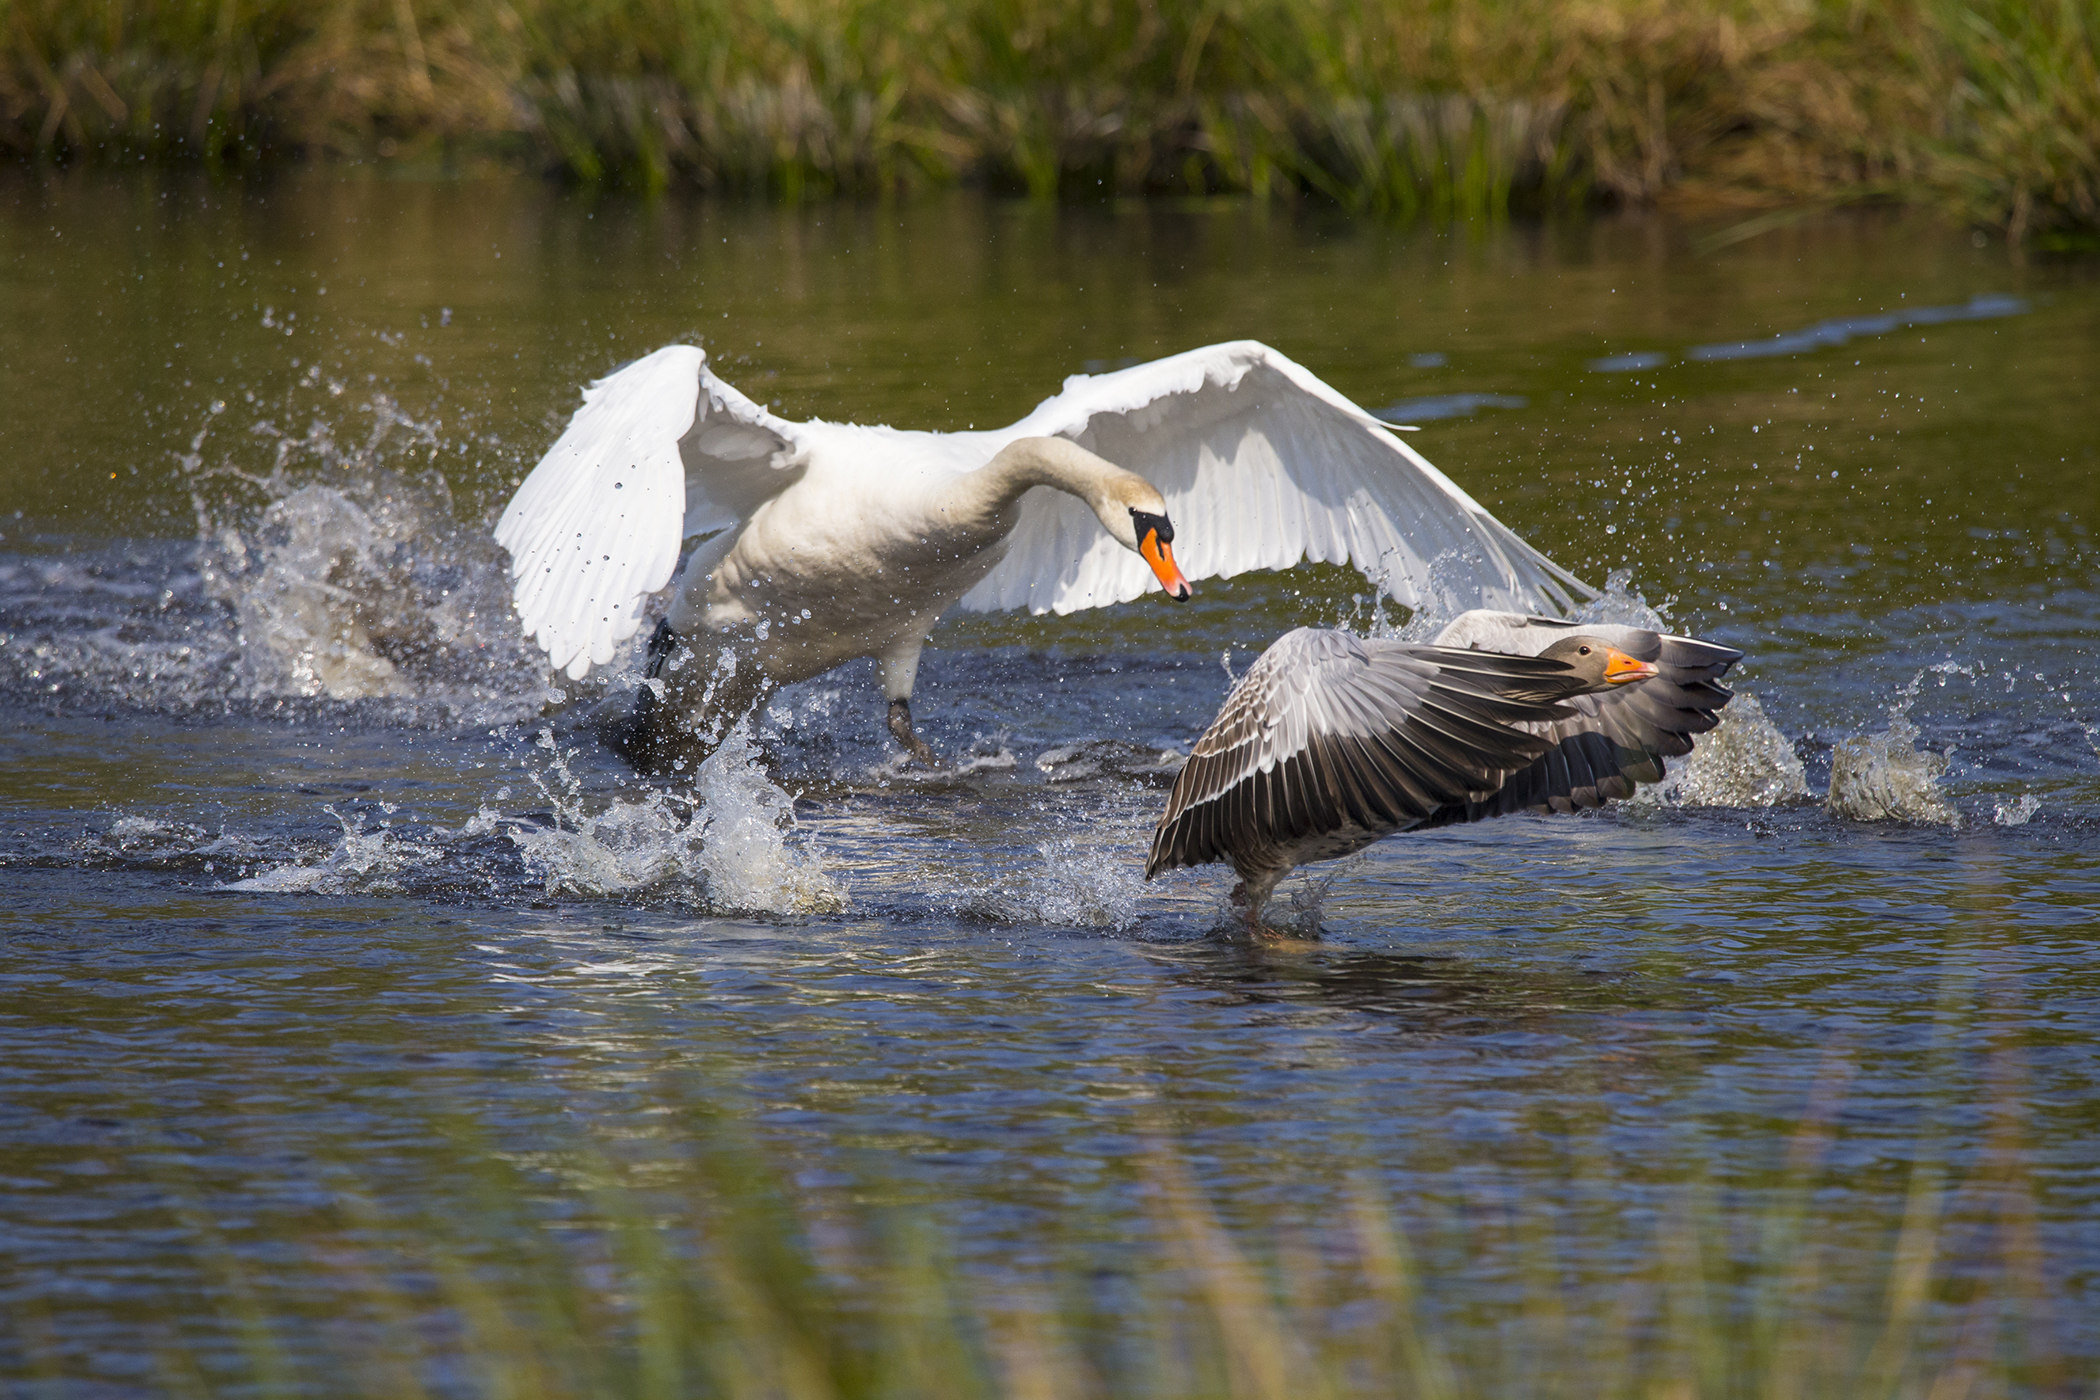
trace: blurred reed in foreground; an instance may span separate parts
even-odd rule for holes
[[[114,161],[166,158],[245,162],[275,152],[417,158],[487,154],[627,185],[871,193],[960,180],[1043,195],[1112,192],[1315,194],[1361,210],[1492,216],[1513,208],[1674,198],[1743,203],[1926,199],[2012,235],[2100,227],[2100,0],[1583,0],[1434,0],[1413,6],[1342,0],[0,0],[0,148],[21,157]]]
[[[313,1158],[284,1141],[216,1142],[183,1167],[170,1155],[131,1228],[167,1245],[148,1271],[138,1259],[116,1293],[18,1277],[0,1356],[34,1394],[90,1380],[114,1320],[156,1360],[155,1389],[176,1394],[560,1397],[1111,1397],[1625,1397],[1974,1397],[2087,1394],[2093,1357],[2064,1344],[2083,1325],[2057,1314],[2036,1213],[2038,1195],[2007,1110],[1984,1153],[1958,1173],[1928,1154],[1890,1178],[1833,1167],[1830,1103],[1775,1140],[1770,1171],[1726,1187],[1702,1178],[1694,1136],[1634,1173],[1574,1161],[1558,1182],[1471,1169],[1466,1187],[1402,1203],[1383,1198],[1369,1170],[1298,1184],[1309,1205],[1228,1220],[1194,1179],[1194,1159],[1165,1144],[1135,1153],[1085,1189],[1091,1205],[1002,1203],[1003,1249],[984,1215],[963,1232],[872,1155],[850,1171],[759,1140],[751,1123],[689,1092],[649,1089],[648,1130],[586,1131],[570,1142],[494,1143],[456,1118],[434,1117],[420,1172]],[[257,1149],[287,1172],[265,1193],[209,1174]]]

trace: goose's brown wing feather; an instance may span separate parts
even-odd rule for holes
[[[1147,868],[1148,877],[1170,867],[1228,859],[1238,865],[1309,839],[1346,831],[1369,838],[1421,824],[1443,811],[1491,799],[1510,772],[1526,768],[1552,749],[1557,740],[1536,728],[1579,718],[1565,702],[1584,685],[1567,666],[1540,658],[1370,640],[1338,632],[1300,628],[1277,641],[1237,682],[1178,778],[1156,829]]]

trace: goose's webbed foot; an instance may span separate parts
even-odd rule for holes
[[[1253,899],[1247,882],[1242,880],[1234,886],[1228,897],[1229,903],[1239,911],[1245,922],[1246,932],[1250,937],[1258,938],[1271,932],[1260,922],[1261,905]]]
[[[889,701],[887,724],[890,732],[914,759],[930,768],[941,769],[947,767],[913,731],[909,698],[896,698]]]
[[[1244,921],[1246,934],[1251,938],[1259,940],[1301,940],[1308,936],[1285,928],[1271,927],[1263,922],[1262,916],[1274,887],[1274,881],[1270,880],[1262,884],[1258,892],[1250,887],[1250,882],[1243,879],[1234,886],[1228,897],[1229,903],[1237,910]]]

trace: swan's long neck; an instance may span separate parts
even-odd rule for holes
[[[1018,439],[1004,447],[984,467],[962,479],[987,515],[1008,518],[1023,494],[1034,486],[1048,486],[1080,498],[1107,521],[1120,498],[1135,489],[1149,491],[1142,478],[1063,438],[1035,437]]]

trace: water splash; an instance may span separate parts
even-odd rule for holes
[[[1335,886],[1352,875],[1368,860],[1368,854],[1360,852],[1330,863],[1322,864],[1317,872],[1306,872],[1287,887],[1276,889],[1262,912],[1262,925],[1269,934],[1316,940],[1321,936],[1327,902]],[[1247,910],[1238,898],[1241,884],[1235,877],[1216,885],[1212,932],[1240,937],[1248,933]]]
[[[1063,837],[1036,844],[1036,862],[1004,887],[976,879],[968,883],[936,882],[931,890],[955,916],[979,919],[1003,925],[1038,925],[1127,930],[1138,924],[1138,904],[1145,887],[1141,863],[1127,847]]]
[[[930,769],[900,749],[889,749],[875,762],[861,767],[857,779],[881,786],[902,785],[908,787],[943,786],[980,774],[1012,771],[1019,766],[1018,756],[996,736],[977,740],[969,753],[943,756],[944,767]]]
[[[1570,612],[1569,619],[1579,623],[1628,626],[1666,633],[1672,630],[1667,618],[1668,602],[1660,606],[1650,604],[1643,594],[1632,587],[1632,570],[1622,567],[1609,573],[1602,591]]]
[[[224,608],[206,594],[196,564],[196,548],[162,542],[111,543],[48,539],[12,542],[33,549],[0,560],[0,695],[14,703],[105,710],[112,705],[178,711],[224,708],[228,702],[228,678],[241,670],[236,639]]]
[[[240,464],[246,449],[227,449],[213,465],[204,459],[212,424],[200,430],[184,458],[203,556],[200,571],[207,594],[231,611],[242,678],[250,694],[349,701],[383,699],[430,707],[437,717],[470,723],[516,723],[561,697],[539,652],[519,631],[509,603],[506,569],[484,531],[461,526],[443,475],[414,465],[437,455],[438,426],[411,419],[382,395],[364,406],[372,423],[360,442],[344,443],[330,418],[316,417],[304,434],[289,435],[265,420],[248,434],[269,448],[263,469]]]
[[[1949,675],[1973,676],[1973,669],[1947,661],[1920,671],[1901,689],[1889,709],[1890,725],[1883,732],[1844,740],[1834,749],[1830,786],[1824,805],[1834,815],[1858,821],[1886,820],[1959,827],[1962,818],[1937,785],[1948,768],[1949,754],[1918,747],[1919,732],[1908,716],[1926,676],[1937,675],[1943,685]]]
[[[1029,922],[1125,930],[1138,923],[1137,905],[1144,886],[1141,865],[1127,849],[1082,844],[1076,839],[1066,838],[1038,845],[1040,861],[1010,896],[1014,912],[1024,915]]]
[[[582,788],[550,729],[539,736],[546,767],[528,775],[553,811],[553,824],[541,826],[483,813],[491,825],[500,825],[546,892],[589,896],[666,895],[714,912],[805,914],[837,912],[846,908],[846,893],[826,871],[820,850],[795,826],[792,798],[765,775],[747,722],[731,727],[721,746],[698,766],[688,792],[651,788],[638,799],[615,798],[603,811],[589,811]]]
[[[1766,715],[1755,696],[1739,691],[1720,713],[1717,728],[1696,738],[1693,754],[1673,763],[1662,784],[1643,789],[1639,800],[1658,801],[1678,806],[1743,808],[1766,807],[1810,799],[1804,764],[1789,741]]]
[[[263,844],[239,832],[211,831],[197,823],[117,813],[103,832],[87,834],[72,847],[76,857],[87,862],[194,869],[205,875],[215,875],[221,864],[236,873],[268,856]]]
[[[230,887],[259,892],[339,895],[527,891],[593,897],[644,897],[715,913],[817,914],[843,910],[847,895],[826,870],[821,850],[795,825],[792,798],[765,776],[746,726],[737,725],[681,792],[650,787],[638,798],[617,797],[597,811],[550,729],[540,733],[537,760],[525,774],[549,810],[528,819],[485,806],[456,829],[439,826],[396,827],[393,804],[380,803],[381,820],[369,821],[325,807],[342,830],[329,850],[273,866]],[[119,824],[129,842],[180,840],[185,834]]]
[[[2040,810],[2041,802],[2031,794],[2023,794],[2011,802],[2000,801],[1995,805],[1994,820],[1997,825],[2007,827],[2023,826]]]
[[[313,864],[289,863],[229,884],[229,888],[255,892],[340,895],[400,893],[411,888],[416,874],[444,861],[447,853],[443,845],[409,838],[393,830],[391,820],[384,820],[368,830],[330,805],[323,808],[342,828],[341,838],[323,858]]]
[[[1392,597],[1388,573],[1381,571],[1373,576],[1373,592],[1354,596],[1348,611],[1338,616],[1335,624],[1362,636],[1430,645],[1463,610],[1450,601],[1460,593],[1453,580],[1470,575],[1471,566],[1453,551],[1431,560],[1428,585],[1418,590],[1425,601],[1401,622],[1395,622],[1387,609]],[[1613,570],[1600,593],[1571,612],[1568,617],[1579,622],[1634,626],[1662,632],[1671,631],[1667,618],[1668,604],[1652,605],[1632,585],[1631,569]]]
[[[2057,691],[2073,724],[2077,726],[2084,737],[2088,747],[2093,753],[2096,759],[2100,759],[2100,724],[2086,718],[2081,714],[2079,705],[2069,688],[2061,688]],[[2038,675],[2037,680],[2044,679]]]
[[[1265,922],[1275,931],[1310,939],[1319,937],[1327,901],[1334,887],[1346,876],[1352,875],[1369,857],[1360,853],[1328,865],[1321,873],[1303,878],[1288,893],[1288,914],[1278,917],[1274,899],[1264,914]]]

